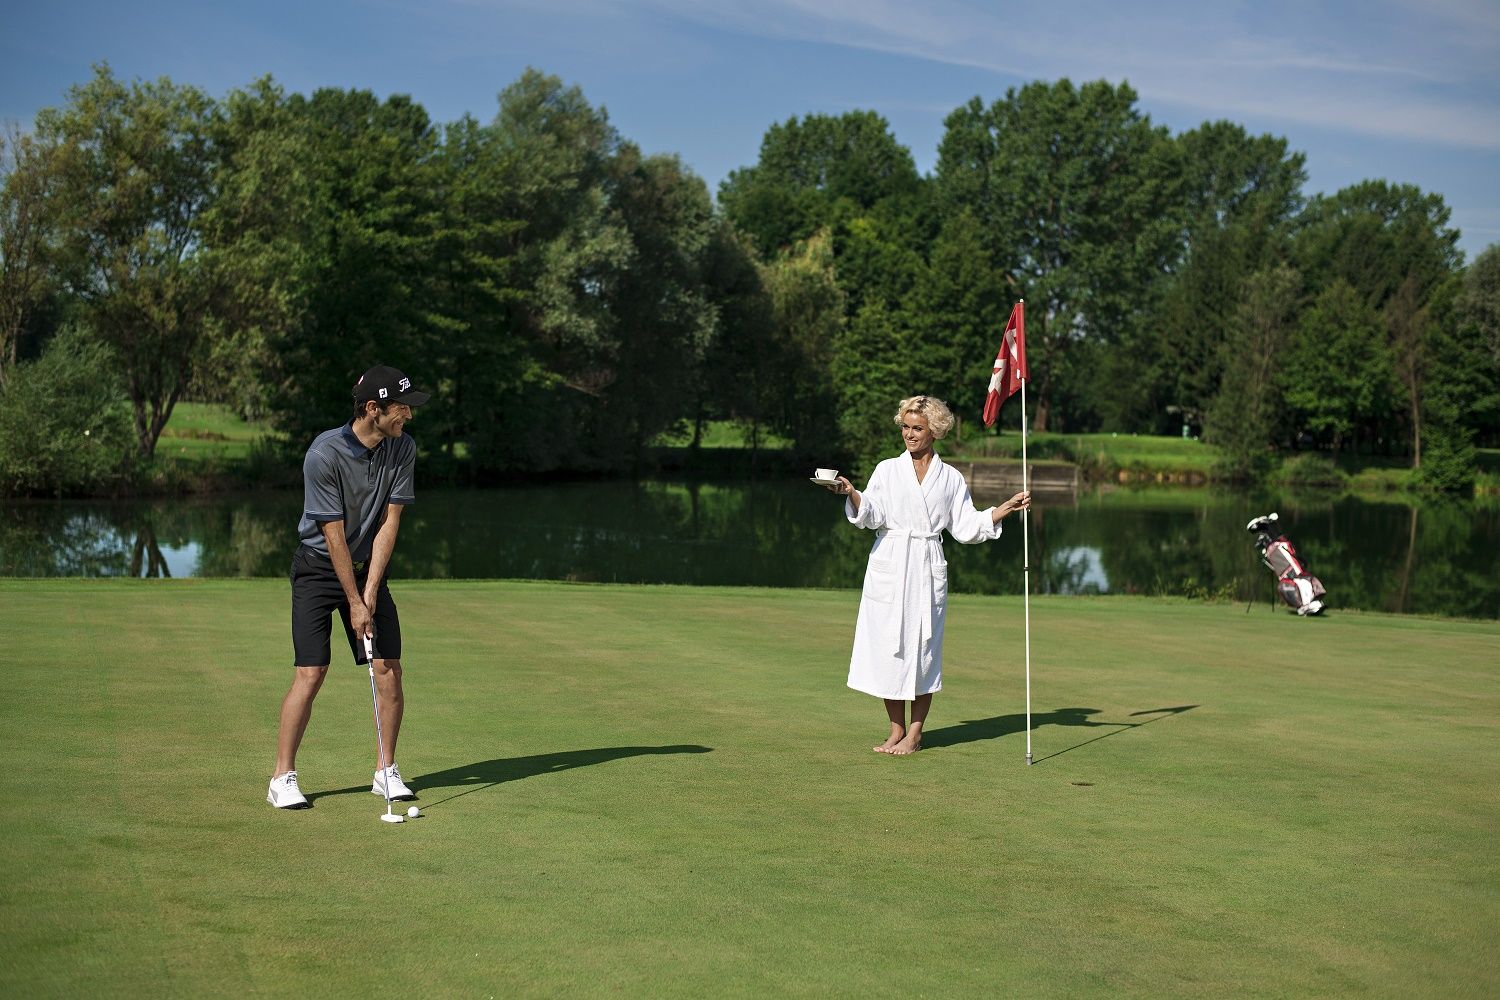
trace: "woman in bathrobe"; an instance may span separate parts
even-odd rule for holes
[[[943,401],[927,396],[915,396],[901,401],[895,418],[906,446],[902,455],[880,462],[862,493],[844,476],[830,489],[846,497],[845,514],[852,525],[877,531],[863,583],[847,686],[884,700],[890,726],[888,738],[873,750],[902,756],[920,749],[922,730],[934,693],[941,690],[942,644],[947,595],[947,565],[943,554],[941,532],[946,529],[957,542],[969,544],[993,540],[1001,534],[1000,521],[1011,512],[1029,508],[1030,493],[1020,492],[999,506],[980,511],[974,507],[967,484],[957,470],[943,463],[932,447],[952,426],[954,416]],[[906,717],[906,703],[911,702],[910,723]]]

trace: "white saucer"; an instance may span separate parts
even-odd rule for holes
[[[810,478],[809,481],[820,486],[827,487],[838,485],[839,480],[835,479],[830,480],[814,478]]]

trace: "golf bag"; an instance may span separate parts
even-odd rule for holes
[[[1306,569],[1288,538],[1283,534],[1272,534],[1278,527],[1278,516],[1275,512],[1251,520],[1246,527],[1248,531],[1255,533],[1255,544],[1263,562],[1277,578],[1277,591],[1285,602],[1300,616],[1316,615],[1324,609],[1325,589],[1319,580]]]

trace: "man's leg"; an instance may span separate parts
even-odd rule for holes
[[[402,685],[401,663],[399,659],[383,659],[377,658],[373,661],[381,718],[381,731],[384,738],[384,764],[389,765],[396,761],[395,753],[404,706],[404,695]],[[381,763],[378,759],[374,769],[379,770]]]
[[[377,592],[373,612],[375,632],[375,657],[372,663],[380,714],[380,729],[383,740],[384,765],[395,767],[397,762],[396,751],[404,710],[401,655],[402,645],[399,613],[388,587],[383,582]],[[401,779],[398,770],[393,774],[390,784],[392,798],[403,799],[416,797]],[[377,754],[375,791],[385,792],[377,773],[381,763]]]
[[[313,702],[326,676],[327,667],[306,667],[300,666],[295,668],[293,681],[281,707],[276,766],[273,777],[278,777],[295,769],[295,757],[309,721]]]
[[[272,780],[296,769],[295,759],[311,715],[312,703],[323,683],[330,660],[331,615],[343,600],[342,588],[329,563],[319,562],[314,553],[300,546],[291,562],[291,630],[293,645],[294,677],[281,706],[277,750],[277,761]]]

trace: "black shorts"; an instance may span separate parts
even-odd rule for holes
[[[329,558],[304,545],[299,545],[291,563],[290,576],[292,595],[292,633],[296,666],[325,667],[331,663],[331,615],[335,610],[339,613],[350,650],[356,663],[365,664],[363,643],[357,640],[351,625],[348,602]],[[373,610],[375,657],[383,659],[399,659],[401,652],[401,635],[397,608],[384,579],[377,591],[376,605]],[[367,569],[364,563],[355,563],[356,585],[362,593],[367,577]]]

